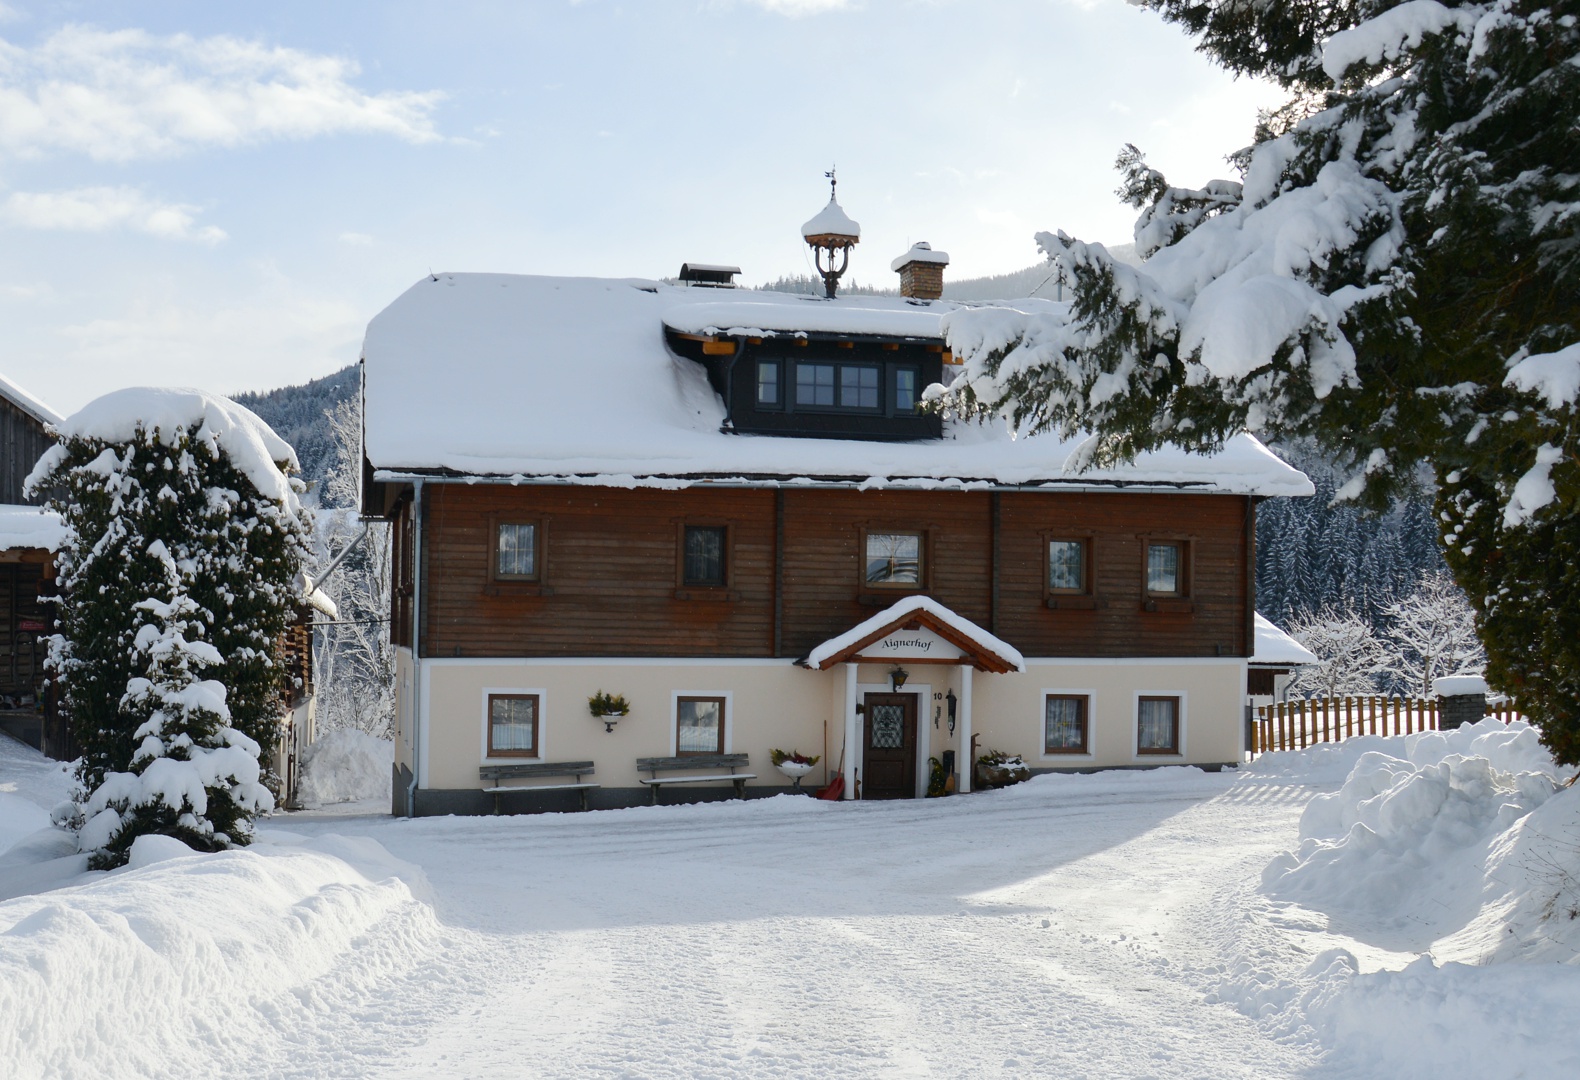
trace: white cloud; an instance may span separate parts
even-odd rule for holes
[[[90,397],[122,385],[193,385],[225,394],[304,381],[355,361],[367,318],[367,309],[343,298],[319,295],[287,282],[264,280],[255,283],[256,294],[245,298],[218,294],[177,296],[158,286],[116,315],[99,316],[57,331],[68,345],[46,364],[46,374],[32,377],[46,384],[38,391],[59,408],[74,409]]]
[[[369,234],[351,231],[345,231],[340,233],[338,238],[340,242],[352,246],[371,246],[375,240]]]
[[[124,187],[90,187],[55,193],[12,193],[0,206],[0,221],[14,226],[34,229],[97,232],[124,228],[167,239],[193,240],[213,244],[228,238],[224,231],[214,226],[197,226],[193,215],[198,208],[190,205],[163,203],[150,199],[138,190]]]
[[[825,12],[850,8],[850,0],[747,0],[751,3],[768,11],[792,17],[820,14]]]
[[[0,23],[19,21],[26,19],[25,13],[12,5],[0,0]]]
[[[388,91],[370,94],[350,83],[361,71],[353,60],[228,37],[156,36],[137,29],[110,31],[75,25],[60,29],[33,48],[22,48],[0,39],[0,152],[33,157],[53,151],[83,153],[94,159],[118,161],[175,154],[199,146],[232,146],[277,139],[295,139],[349,132],[387,134],[416,143],[439,139],[430,115],[443,95],[433,92]]]

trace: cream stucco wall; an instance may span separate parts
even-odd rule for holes
[[[547,761],[594,760],[603,787],[637,788],[636,758],[674,754],[675,697],[686,694],[726,696],[727,750],[750,755],[755,787],[787,783],[768,760],[773,748],[823,755],[818,767],[802,784],[819,787],[839,766],[845,727],[845,670],[809,671],[786,661],[722,661],[713,659],[425,660],[419,673],[407,650],[397,650],[397,763],[411,763],[413,724],[408,702],[418,674],[428,724],[419,759],[421,788],[445,790],[480,788],[479,766],[486,763],[485,708],[488,693],[533,692],[541,695],[540,757]],[[972,719],[979,752],[994,749],[1021,754],[1033,768],[1083,768],[1239,761],[1242,753],[1244,660],[1033,660],[1025,673],[999,675],[972,672]],[[954,749],[964,770],[963,715],[953,736],[948,729],[947,694],[963,699],[961,667],[913,662],[904,692],[918,695],[918,792],[926,790],[927,758]],[[1043,694],[1073,692],[1090,694],[1091,752],[1085,755],[1042,755]],[[1136,698],[1143,694],[1179,695],[1182,706],[1182,754],[1168,757],[1136,754]],[[609,732],[587,712],[587,698],[599,690],[625,695],[633,710]],[[858,694],[889,691],[888,664],[858,666]],[[852,747],[846,758],[849,771],[861,768],[860,747]]]

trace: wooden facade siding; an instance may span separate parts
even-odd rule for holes
[[[921,531],[926,535],[925,593],[1009,641],[1028,656],[1247,656],[1251,647],[1250,498],[1230,495],[1018,492],[934,492],[774,489],[625,490],[589,487],[429,484],[423,490],[423,655],[439,657],[595,656],[797,657],[911,592],[870,588],[863,583],[863,529]],[[725,589],[685,589],[677,578],[679,526],[687,522],[729,526],[729,583]],[[1049,607],[1044,586],[1046,537],[1067,532],[1089,538],[1091,596],[1086,608]],[[1179,611],[1146,611],[1142,574],[1145,540],[1165,536],[1188,544],[1189,594]],[[539,582],[490,581],[491,522],[513,517],[541,522]],[[397,644],[410,644],[411,501],[397,507],[393,631]]]
[[[41,456],[55,441],[44,433],[41,423],[31,415],[0,396],[0,465],[0,503],[8,504],[41,503],[41,499],[25,499],[23,495],[23,482]]]

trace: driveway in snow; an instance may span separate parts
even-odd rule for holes
[[[443,931],[430,953],[388,973],[373,1001],[319,985],[321,1032],[297,1027],[267,1063],[279,1075],[475,1076],[851,1076],[1267,1077],[1307,1075],[1319,1061],[1305,1040],[1271,1041],[1249,1016],[1209,999],[1227,967],[1252,956],[1261,972],[1297,971],[1329,940],[1312,927],[1303,946],[1254,888],[1268,859],[1293,845],[1299,812],[1313,790],[1293,782],[1175,770],[1042,779],[1013,790],[938,801],[826,805],[806,799],[495,819],[276,818],[264,831],[364,833],[425,872]]]

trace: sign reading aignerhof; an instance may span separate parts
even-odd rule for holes
[[[860,660],[932,660],[949,661],[961,659],[965,654],[959,648],[928,630],[899,630],[880,640],[863,647],[860,651]]]

